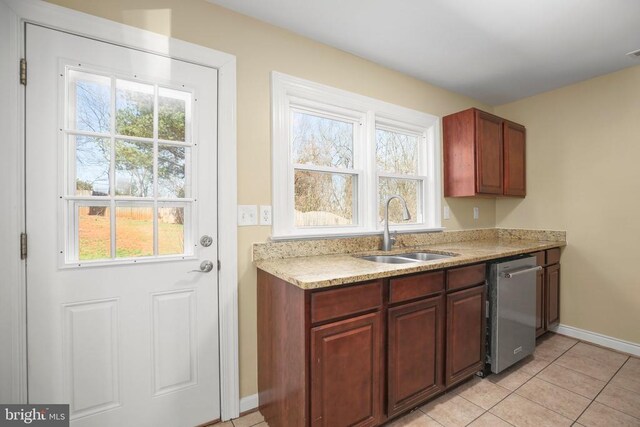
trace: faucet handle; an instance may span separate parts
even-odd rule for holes
[[[391,230],[389,239],[392,245],[396,242],[397,238],[397,231],[392,231]]]

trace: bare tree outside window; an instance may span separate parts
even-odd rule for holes
[[[296,168],[294,177],[295,221],[296,226],[333,226],[354,224],[354,188],[356,184],[354,176],[347,173],[307,170]],[[295,111],[293,115],[292,136],[292,156],[295,164],[325,167],[344,170],[353,169],[353,149],[354,127],[353,123]]]
[[[383,222],[385,203],[388,196],[398,194],[406,200],[411,216],[409,221],[403,221],[403,211],[400,204],[392,203],[389,208],[389,223],[415,223],[421,220],[419,213],[421,186],[421,181],[413,179],[407,179],[392,177],[385,177],[384,174],[405,175],[418,175],[418,136],[406,134],[401,132],[377,128],[376,133],[376,159],[378,171],[381,175],[378,182],[379,199],[378,218],[379,222]]]

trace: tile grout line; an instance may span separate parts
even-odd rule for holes
[[[551,382],[542,378],[535,376],[538,380],[542,381],[570,392],[577,395],[578,396],[582,397],[591,401],[592,399],[593,398],[589,397],[568,389],[562,386]],[[571,371],[574,372],[579,373],[581,372],[575,371]],[[588,377],[594,379],[596,379],[592,377]],[[568,368],[563,367],[563,368],[568,369]],[[557,365],[560,366],[562,365]]]
[[[536,377],[534,376],[528,380],[523,384],[515,391],[511,394],[515,394],[519,397],[526,400],[547,410],[557,414],[564,418],[574,422],[578,419],[574,420],[573,420],[565,415],[560,413],[553,409],[547,407],[538,402],[534,401],[530,399],[525,396],[518,394],[517,391],[518,390],[532,379]]]
[[[537,374],[535,374],[514,390],[512,391],[506,396],[490,408],[487,412],[494,408],[509,397],[514,394],[539,406],[555,413],[561,416],[570,420],[571,419],[555,411],[529,399],[516,393],[517,391],[532,379],[536,378]],[[581,341],[578,340],[573,344],[549,362],[547,367],[554,363],[558,359],[562,356]],[[489,412],[493,415],[506,422],[511,425],[513,425],[492,412]],[[547,359],[541,359],[544,360],[549,360]],[[545,367],[543,370],[547,368]],[[499,385],[494,383],[495,385]]]
[[[486,412],[490,413],[493,417],[494,416],[507,424],[511,426],[516,427],[515,425],[495,414],[488,411]]]
[[[572,345],[560,354],[547,365],[547,367],[552,364],[561,357],[565,354],[576,345],[581,341],[578,341]],[[536,374],[534,375],[533,375],[527,380],[513,391],[513,393],[515,393],[522,387],[538,375]]]
[[[548,362],[546,366],[528,379],[522,384],[512,391],[505,387],[492,382],[492,384],[505,389],[509,392],[506,396],[494,404],[488,409],[482,407],[453,390],[445,392],[442,396],[452,394],[483,410],[482,413],[466,424],[468,426],[483,416],[488,413],[497,418],[512,426],[514,425],[490,411],[513,394],[543,408],[548,410],[570,421],[572,426],[577,424],[579,419],[593,403],[627,362],[631,359],[631,356],[624,354],[627,358],[593,399],[590,398],[538,377],[539,374],[553,364],[570,350],[580,343],[590,345],[590,343],[579,340],[575,340],[577,341],[553,359],[539,358]],[[533,379],[535,378],[552,385],[559,387],[564,390],[573,393],[590,401],[586,408],[581,412],[574,421],[569,417],[517,393],[522,387]],[[558,366],[583,375],[596,380],[603,381],[592,376],[559,364],[556,365]],[[634,416],[626,413],[603,403],[599,402],[598,403],[623,414],[638,419]],[[418,410],[431,419],[440,424],[437,420],[430,416],[419,407]],[[609,348],[600,347],[619,354],[623,354]],[[481,380],[486,380],[489,378],[481,378]],[[591,360],[597,361],[585,355]],[[526,375],[530,373],[523,371]]]
[[[428,402],[416,408],[416,410],[420,412],[427,417],[435,422],[442,427],[444,427],[442,424],[422,410],[422,407],[426,405],[431,402]],[[393,422],[394,422],[403,418],[411,413],[415,412],[416,411],[410,411],[410,412],[406,414],[401,417],[396,418]],[[445,392],[437,398],[434,401],[447,394],[449,392]]]
[[[570,370],[572,370],[571,371],[579,373],[594,379],[605,382],[605,380],[603,380],[599,378],[597,378],[592,375],[586,373],[564,365],[559,364],[557,365]],[[595,362],[599,364],[601,364],[601,362],[594,359],[589,358],[590,360]],[[626,361],[622,364],[626,363]],[[617,374],[617,369],[616,372]]]
[[[532,377],[524,383],[513,392],[524,399],[529,401],[542,407],[563,417],[572,421],[572,425],[576,423],[577,421],[591,404],[596,399],[594,398],[587,406],[578,416],[575,420],[573,420],[565,415],[558,412],[539,403],[527,398],[527,397],[517,394],[517,391],[532,379],[535,378],[540,379],[538,380],[545,381],[540,378],[537,378],[537,376],[542,370]],[[580,343],[584,342],[580,340],[576,340],[578,341],[575,343],[570,347],[555,358],[547,367],[554,363],[556,361],[564,355],[570,350]],[[574,372],[579,372],[577,371],[572,370],[574,369],[567,368],[562,365],[557,365],[571,370]],[[548,382],[547,383],[554,385],[556,385],[552,383]],[[591,378],[598,379],[588,375]],[[606,383],[605,385],[601,391],[606,387]],[[571,390],[564,389],[566,390],[571,392]],[[577,394],[580,396],[584,397],[584,396]],[[622,365],[621,367],[618,369],[621,369]],[[576,394],[578,393],[572,392]]]
[[[581,371],[579,371],[571,367],[559,364],[556,364],[561,367],[572,371],[573,372],[587,376],[591,378],[599,381],[606,382],[605,387],[608,383],[613,377],[606,381]],[[616,371],[613,375],[615,376],[622,367],[627,363],[630,358],[635,357],[624,353],[622,353],[612,349],[595,345],[593,346],[603,349],[628,357]],[[586,358],[601,365],[601,362],[588,356],[583,356]],[[594,344],[584,341],[579,341],[578,343],[574,344],[574,346],[580,343],[588,345],[592,345]],[[555,359],[552,363],[559,359],[564,353],[562,355]]]
[[[603,388],[596,396],[591,403],[595,402],[597,398],[624,366],[629,360],[633,356],[628,356],[627,359],[611,378]],[[599,404],[607,407],[615,411],[636,419],[640,420],[640,418],[633,415],[627,413],[621,410],[614,408],[607,404],[602,402],[597,402]],[[633,393],[635,394],[639,394],[621,387],[613,385],[615,387],[621,388],[627,392]],[[587,407],[583,413],[589,408]]]
[[[631,415],[625,412],[618,409],[612,407],[602,402],[596,402],[595,400],[591,403],[594,403],[595,402],[612,410],[620,413],[627,416],[640,421],[640,418],[637,417],[633,415]]]
[[[529,381],[537,376],[537,374],[535,374],[514,390],[510,390],[498,384],[491,382],[495,385],[504,388],[509,391],[509,394],[503,398],[486,410],[463,396],[452,391],[445,392],[442,396],[451,393],[462,398],[468,402],[485,410],[482,414],[472,420],[468,425],[472,423],[483,415],[488,412],[500,419],[508,424],[513,425],[507,421],[490,411],[506,399],[513,394],[517,394],[516,392]],[[549,361],[549,363],[543,370],[545,369],[582,341],[577,340],[572,345],[551,360],[542,358],[540,359]],[[571,419],[551,409],[545,407],[536,402],[530,400],[525,397],[518,394],[518,397],[520,397],[555,413],[569,420]],[[480,380],[488,380],[488,376],[487,378],[483,378]],[[424,411],[420,409],[423,413],[428,416]]]
[[[509,389],[498,384],[491,382],[495,385],[509,391],[509,392],[505,397],[501,399],[493,405],[482,414],[478,417],[474,419],[471,423],[486,413],[490,413],[491,415],[495,416],[508,424],[514,426],[511,423],[503,419],[497,415],[490,411],[498,405],[503,401],[513,394],[515,394],[518,389],[528,382],[538,374],[535,374],[521,385],[514,390],[513,391]],[[541,358],[541,360],[546,360],[550,362],[547,366],[551,365],[555,361],[580,342],[579,340],[573,344],[553,359],[549,361],[548,359]],[[456,394],[471,403],[479,407],[478,405],[463,396]],[[536,402],[531,401],[532,402],[544,408],[549,410],[554,411],[541,405]],[[518,396],[530,401],[522,396],[518,395]],[[488,380],[488,378],[484,378],[484,379]],[[565,416],[560,414],[558,415]]]
[[[547,383],[558,387],[582,397],[591,400],[590,404],[595,397],[593,399],[589,397],[568,389],[560,385],[551,382],[537,376],[541,373],[554,363],[566,353],[575,346],[580,343],[584,343],[584,341],[578,340],[578,341],[561,354],[554,359],[544,368],[534,375],[534,378],[536,378]],[[556,365],[558,366],[576,373],[584,375],[595,380],[602,381],[597,378],[591,376],[582,372],[577,371],[559,364]],[[607,383],[603,388],[606,387]],[[622,366],[624,366],[625,362]]]
[[[595,402],[598,397],[604,390],[627,362],[629,360],[629,356],[627,356],[627,358],[611,377],[606,383],[604,386],[596,395],[592,400],[588,406],[583,410],[576,420],[577,423],[580,418],[581,418],[591,405]],[[610,406],[604,404],[600,402],[597,402],[614,410],[618,410],[617,409],[609,407]],[[622,411],[617,411],[624,414],[629,415]]]
[[[552,364],[553,364],[565,354],[579,343],[591,344],[578,339],[577,342],[572,345],[552,360],[550,362],[547,366],[534,375],[514,390],[509,392],[511,393],[492,406],[485,412],[489,412],[493,415],[510,424],[508,421],[504,420],[497,415],[490,411],[503,401],[513,394],[516,394],[520,397],[555,413],[572,421],[572,425],[576,424],[580,418],[609,384],[627,362],[630,360],[631,356],[624,354],[627,358],[593,399],[590,398],[557,385],[538,377],[538,375]],[[534,378],[536,378],[543,381],[590,400],[589,404],[586,407],[578,416],[575,420],[571,420],[569,417],[529,399],[528,398],[517,393],[517,391]],[[559,364],[556,366],[559,366],[577,373],[581,374],[600,381],[603,381],[590,375],[575,370]],[[611,409],[636,419],[636,417],[627,413],[611,407],[601,402],[597,402]],[[600,347],[607,350],[622,354],[611,349]],[[549,359],[541,359],[545,361]]]
[[[457,388],[469,382],[473,381],[473,378],[462,382],[452,389],[442,394],[438,399],[448,394],[451,394],[461,398],[471,404],[479,408],[483,411],[480,415],[472,419],[469,423],[465,424],[465,427],[472,423],[486,413],[489,410],[486,410],[475,403],[470,401],[454,391]],[[422,413],[435,421],[439,424],[442,425],[439,421],[432,417],[424,411],[423,412],[422,407],[429,403],[428,401],[426,404],[418,408]]]
[[[490,413],[491,415],[495,416],[510,425],[515,427],[514,425],[507,421],[501,418],[497,415],[490,412],[491,409],[493,408],[513,393],[509,390],[509,394],[490,407],[489,409],[485,409],[476,404],[463,396],[462,396],[458,394],[458,396],[471,403],[479,407],[485,411],[480,415],[472,420],[470,423],[466,424],[467,426],[474,422],[479,418],[486,414],[486,413]],[[491,383],[499,387],[502,387],[498,385],[493,383]]]

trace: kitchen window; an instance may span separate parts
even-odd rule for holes
[[[274,72],[272,76],[272,98],[273,238],[284,238],[378,233],[384,228],[384,202],[389,195],[398,194],[406,200],[411,216],[410,221],[403,221],[401,205],[397,200],[390,203],[389,220],[392,229],[400,231],[423,231],[440,230],[441,180],[440,176],[439,121],[437,117],[352,93]]]

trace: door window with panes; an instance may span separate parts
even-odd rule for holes
[[[171,87],[156,83],[124,78],[103,71],[66,66],[65,127],[62,131],[64,143],[64,190],[62,196],[65,228],[64,263],[74,265],[107,262],[135,262],[157,258],[185,257],[193,255],[192,243],[195,194],[191,179],[197,147],[191,137],[193,93],[184,87]]]

